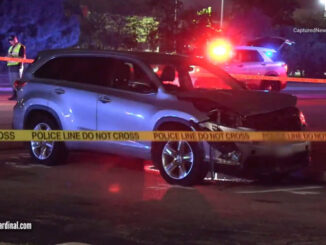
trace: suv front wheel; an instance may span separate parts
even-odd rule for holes
[[[201,182],[205,177],[207,173],[208,169],[208,164],[201,159],[203,159],[201,151],[198,143],[183,141],[167,141],[169,142],[155,143],[155,152],[154,150],[155,157],[154,157],[156,165],[159,169],[162,177],[169,183],[175,185],[189,186],[197,184]]]
[[[35,160],[39,163],[46,165],[56,165],[63,164],[66,160],[67,156],[67,152],[63,142],[40,141],[31,141],[29,145],[29,149],[30,153],[34,160]],[[47,131],[52,130],[59,130],[59,126],[57,124],[54,119],[44,114],[38,114],[33,117],[29,123],[28,128],[32,130],[43,130]]]

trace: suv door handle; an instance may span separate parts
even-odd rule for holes
[[[265,63],[260,64],[263,66],[264,66],[268,65]]]
[[[243,67],[244,65],[243,64],[239,64],[238,67]]]
[[[108,103],[112,102],[111,101],[111,99],[106,96],[103,96],[99,98],[99,102],[100,101],[105,104]]]
[[[57,88],[56,90],[55,88],[55,93],[60,95],[65,93],[65,90],[61,88]]]

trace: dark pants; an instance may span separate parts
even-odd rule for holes
[[[17,66],[8,66],[8,69],[9,81],[11,85],[13,90],[13,93],[15,96],[16,92],[16,91],[14,87],[13,86],[15,81],[21,78],[22,77],[23,67],[24,66],[19,65]]]

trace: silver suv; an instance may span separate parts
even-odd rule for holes
[[[296,98],[290,95],[244,90],[239,82],[217,67],[201,59],[191,59],[185,56],[142,53],[69,50],[54,50],[40,53],[37,59],[28,69],[20,82],[16,83],[18,91],[18,100],[14,110],[14,129],[52,130],[56,129],[69,130],[100,130],[117,131],[186,130],[243,131],[247,130],[302,131],[305,125],[303,114],[296,107]],[[66,160],[67,152],[73,150],[87,150],[105,152],[145,159],[152,159],[166,181],[173,184],[188,185],[196,184],[204,178],[211,165],[222,166],[246,173],[269,174],[278,172],[287,173],[302,167],[308,163],[309,155],[309,143],[302,143],[270,145],[259,143],[241,143],[175,142],[171,141],[158,143],[148,142],[125,141],[116,142],[30,142],[29,147],[32,157],[42,164],[61,164]],[[194,88],[190,73],[195,67],[205,71],[205,77],[201,77],[201,85]]]

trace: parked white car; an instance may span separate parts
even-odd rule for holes
[[[238,46],[234,48],[234,53],[230,61],[221,65],[224,70],[231,74],[252,75],[274,76],[287,77],[287,64],[279,59],[277,50],[266,48],[261,47],[245,46]],[[248,88],[253,89],[257,89],[279,91],[286,87],[286,80],[282,80],[278,81],[258,80],[245,80],[243,81]]]

